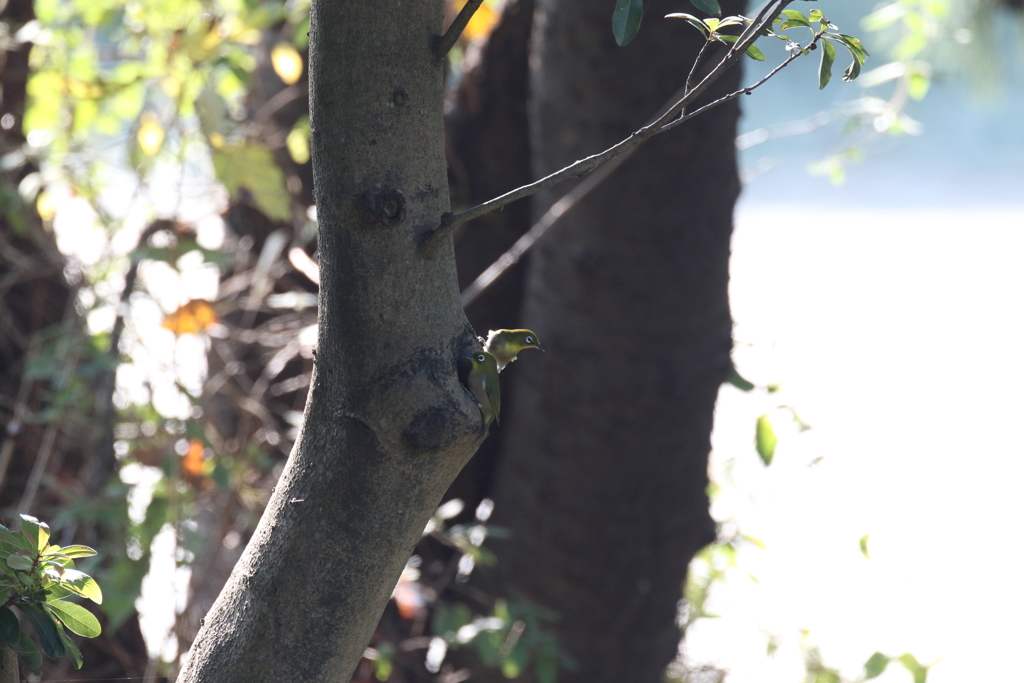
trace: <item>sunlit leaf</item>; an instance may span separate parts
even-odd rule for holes
[[[48,543],[50,532],[49,526],[45,522],[41,522],[34,517],[23,514],[19,516],[22,522],[21,531],[30,541],[31,550],[39,552],[45,549]]]
[[[704,22],[691,14],[683,13],[672,13],[665,16],[665,18],[681,18],[700,30],[706,38],[708,35],[709,31]]]
[[[617,0],[613,11],[612,26],[614,38],[619,46],[624,46],[633,40],[639,29],[643,15],[643,0]]]
[[[777,443],[777,438],[771,423],[767,415],[763,415],[758,418],[756,425],[756,449],[765,466],[771,465]]]
[[[865,558],[870,559],[868,548],[869,535],[866,534],[859,539],[859,547],[862,554]]]
[[[165,137],[165,133],[163,128],[155,114],[148,111],[143,113],[140,121],[140,125],[136,135],[139,146],[144,154],[148,156],[152,156],[158,152],[162,145]]]
[[[708,14],[715,15],[721,15],[721,9],[718,0],[691,0],[692,4],[698,9]]]
[[[280,42],[271,49],[271,61],[274,71],[283,82],[288,85],[294,85],[301,77],[304,70],[303,58],[291,43]]]
[[[70,558],[83,557],[88,557],[96,555],[97,551],[85,545],[70,545],[58,549],[57,552],[60,554]]]
[[[879,652],[875,652],[864,664],[865,676],[865,680],[876,678],[884,672],[891,659]]]
[[[78,635],[91,638],[100,635],[102,629],[98,620],[90,611],[80,605],[63,601],[49,601],[43,604],[70,630]]]
[[[98,604],[102,603],[103,598],[101,589],[93,578],[77,570],[69,569],[65,572],[59,585],[69,590],[78,595],[92,600]]]
[[[823,40],[820,45],[821,53],[821,60],[819,68],[819,88],[822,89],[827,85],[831,78],[832,68],[835,58],[835,49],[829,40]]]
[[[218,318],[215,311],[209,302],[201,299],[193,299],[170,314],[161,323],[161,327],[171,330],[177,335],[186,334],[194,334],[204,330],[210,325],[217,322]]]

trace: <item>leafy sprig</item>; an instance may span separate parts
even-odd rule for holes
[[[789,50],[798,56],[807,54],[821,45],[822,53],[819,69],[819,87],[823,89],[830,81],[836,54],[835,44],[845,47],[852,56],[852,64],[844,71],[843,82],[850,82],[859,76],[866,57],[870,56],[858,38],[839,32],[838,28],[827,19],[819,9],[812,10],[808,17],[798,10],[784,9],[774,21],[772,29],[765,29],[763,35],[785,41]],[[715,42],[734,44],[739,40],[738,36],[722,33],[722,29],[732,26],[746,26],[753,22],[745,16],[712,17],[701,19],[689,13],[671,13],[666,18],[679,18],[684,20],[702,33],[708,43]],[[812,34],[810,42],[803,47],[782,32],[795,28],[807,28]],[[753,44],[746,48],[746,55],[758,61],[764,61],[765,57],[762,51]]]
[[[75,568],[75,559],[97,555],[96,551],[84,545],[59,546],[50,544],[50,531],[47,524],[27,515],[21,515],[21,532],[15,532],[0,524],[0,621],[0,643],[8,646],[34,673],[39,673],[42,661],[39,649],[49,657],[55,659],[68,654],[79,669],[82,665],[82,654],[64,629],[84,637],[95,637],[101,634],[101,624],[89,610],[66,599],[77,596],[87,598],[97,603],[102,603],[102,591],[93,578]],[[17,608],[31,625],[39,643],[38,647],[21,627],[12,607]]]

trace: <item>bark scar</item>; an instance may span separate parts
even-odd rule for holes
[[[373,192],[364,192],[356,196],[355,203],[364,221],[371,225],[393,226],[401,222],[404,218],[406,213],[404,196],[399,190],[386,187]]]

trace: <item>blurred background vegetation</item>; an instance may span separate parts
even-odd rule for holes
[[[100,555],[79,564],[99,581],[107,598],[97,609],[104,635],[83,643],[83,679],[135,677],[172,681],[179,661],[249,538],[297,433],[316,339],[317,274],[306,73],[308,2],[301,0],[6,0],[0,13],[2,107],[0,113],[0,413],[6,426],[0,453],[0,513],[6,521],[26,512],[49,522],[57,543],[87,543]],[[468,580],[476,567],[495,561],[484,540],[502,531],[486,526],[494,504],[472,480],[462,481],[440,508],[408,566],[354,679],[459,681],[488,674],[553,682],[561,668],[574,667],[548,630],[558,616],[510,595],[497,595]],[[978,98],[996,96],[1008,61],[1019,62],[1020,1],[901,0],[887,4],[849,3],[836,22],[862,38],[875,57],[858,93],[837,92],[843,103],[822,115],[751,129],[737,141],[743,150],[831,125],[846,131],[815,151],[809,171],[842,183],[882,136],[922,133],[907,104],[926,99],[932,82],[966,72]],[[485,88],[501,86],[503,58],[523,52],[532,1],[487,1],[470,24],[449,63],[452,195],[456,203],[473,199],[473,162],[458,151],[458,134]],[[759,542],[722,523],[718,542],[700,555],[686,592],[681,626],[708,616],[703,602],[742,544]],[[763,462],[771,462],[778,413],[758,414],[748,416]],[[465,241],[460,247],[460,277],[465,285],[496,256]],[[724,672],[679,658],[668,674],[680,680],[721,680]],[[808,681],[840,680],[807,645]],[[481,333],[506,318],[499,303],[470,314]],[[49,662],[42,680],[68,678],[68,662]],[[747,153],[746,181],[772,170]],[[807,183],[805,167],[786,174],[782,187]],[[782,96],[763,106],[784,113],[792,108]],[[918,681],[925,677],[917,661],[900,660]],[[737,387],[774,394],[774,386],[750,386],[737,376]],[[884,662],[873,657],[862,675],[879,674]]]

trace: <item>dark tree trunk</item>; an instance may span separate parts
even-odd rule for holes
[[[464,66],[464,72],[446,118],[446,136],[453,201],[473,206],[533,181],[529,152],[529,134],[527,117],[529,40],[533,22],[534,0],[509,0],[495,29],[478,51],[472,51]],[[525,199],[470,223],[454,237],[460,289],[465,289],[476,277],[504,253],[530,227],[531,201]],[[525,260],[516,265],[465,309],[474,328],[484,336],[489,329],[520,328]],[[447,492],[447,498],[460,498],[467,502],[467,511],[472,511],[484,496],[489,495],[497,456],[505,432],[495,429]],[[510,410],[509,395],[515,379],[515,373],[502,374],[503,410]]]
[[[560,681],[660,681],[677,648],[676,610],[689,559],[715,536],[708,509],[706,468],[715,399],[730,362],[731,324],[727,292],[732,211],[739,189],[734,149],[738,107],[732,104],[717,109],[643,147],[534,249],[527,275],[524,323],[538,332],[548,352],[511,366],[518,380],[497,475],[495,524],[511,529],[513,537],[496,545],[503,593],[518,591],[561,615],[556,627],[560,643],[580,666]],[[607,6],[589,0],[539,0],[533,40],[532,131],[535,178],[612,144],[637,128],[682,84],[699,46],[700,35],[682,23],[660,19],[676,6],[652,1],[636,41],[624,49],[614,45]],[[739,69],[723,77],[703,98],[708,101],[737,87]],[[537,197],[537,215],[567,190],[561,187]]]

